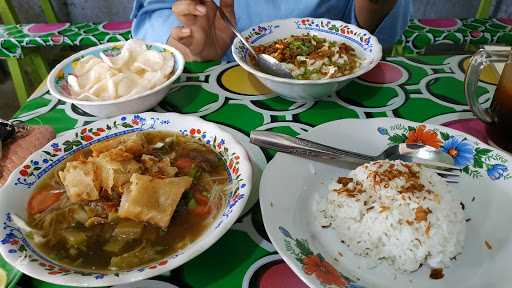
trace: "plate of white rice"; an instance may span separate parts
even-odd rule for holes
[[[507,273],[512,264],[512,227],[508,224],[512,216],[512,191],[511,156],[491,147],[466,134],[442,126],[421,124],[399,119],[378,118],[369,120],[349,119],[330,122],[312,129],[301,137],[336,147],[367,154],[378,154],[389,145],[405,142],[423,142],[443,150],[454,158],[455,162],[463,171],[458,183],[450,184],[428,169],[416,164],[385,160],[365,164],[360,166],[348,163],[322,163],[278,153],[265,169],[260,186],[260,202],[265,228],[278,252],[298,276],[311,287],[511,287],[512,273]]]

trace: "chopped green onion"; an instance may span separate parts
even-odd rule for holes
[[[189,177],[193,178],[193,180],[196,180],[201,174],[201,170],[197,167],[194,165],[191,169],[188,174]]]
[[[194,198],[192,198],[189,202],[187,207],[190,209],[193,209],[197,207],[198,206]]]

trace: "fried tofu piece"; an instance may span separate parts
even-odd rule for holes
[[[122,148],[118,147],[103,153],[98,157],[102,157],[106,159],[108,159],[112,161],[124,161],[133,159],[134,157],[133,155],[127,152]]]
[[[111,194],[113,190],[123,193],[121,187],[129,182],[132,174],[141,172],[143,166],[133,159],[132,155],[116,148],[102,154],[94,160],[97,166],[101,184],[104,190]]]
[[[105,141],[95,144],[90,147],[93,152],[93,156],[96,157],[108,151],[115,149],[119,149],[134,156],[139,156],[143,154],[146,149],[147,145],[147,141],[142,133],[134,133],[118,137]]]
[[[145,154],[141,156],[141,161],[146,170],[148,175],[155,177],[165,178],[174,177],[178,170],[176,167],[172,167],[169,158],[164,158],[161,160],[155,157],[150,155]]]
[[[128,190],[123,194],[119,210],[119,216],[137,221],[148,222],[165,229],[169,224],[170,220],[179,201],[184,191],[188,189],[192,183],[192,178],[188,177],[164,178],[164,179],[138,174],[133,174],[130,180],[131,184]]]
[[[143,164],[146,169],[150,169],[159,162],[159,159],[156,157],[151,155],[145,154],[141,156],[141,160]]]
[[[174,177],[178,170],[176,167],[173,167],[171,166],[169,158],[165,158],[163,159],[157,163],[156,167],[157,167],[159,172],[157,173],[163,177]]]
[[[75,203],[83,201],[90,201],[99,199],[99,193],[101,188],[99,179],[97,176],[97,170],[94,162],[81,160],[77,161],[68,162],[64,170],[59,172],[59,176],[65,187],[66,192],[71,202]]]

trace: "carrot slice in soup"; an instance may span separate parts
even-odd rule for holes
[[[115,211],[118,207],[119,205],[117,203],[113,202],[100,202],[99,205],[101,205],[104,210],[109,213]]]
[[[198,216],[203,217],[207,216],[210,212],[210,207],[205,205],[203,206],[198,206],[192,209],[192,213]]]
[[[193,191],[193,196],[196,202],[199,206],[203,206],[207,205],[209,201],[208,197],[204,196],[201,192],[195,191]]]
[[[37,191],[33,193],[28,203],[27,207],[29,214],[35,214],[40,213],[46,210],[59,201],[60,197],[66,192],[54,190],[40,190],[42,191]]]
[[[192,167],[194,163],[194,161],[188,158],[181,158],[177,160],[175,165],[176,167],[177,168],[182,171],[189,171]]]

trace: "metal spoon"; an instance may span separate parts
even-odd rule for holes
[[[460,175],[460,168],[454,165],[454,159],[446,153],[438,149],[428,146],[420,144],[406,144],[404,143],[390,146],[377,155],[368,155],[344,150],[325,145],[305,139],[293,137],[278,133],[266,131],[251,131],[250,140],[253,144],[285,153],[314,160],[334,160],[362,164],[373,161],[386,159],[391,160],[401,160],[405,162],[412,162],[424,165],[432,169],[448,182],[457,182],[456,177]]]
[[[252,47],[239,32],[236,27],[227,16],[219,6],[212,0],[211,1],[217,8],[218,12],[220,16],[244,45],[248,50],[255,58],[257,63],[263,72],[272,75],[283,78],[293,78],[290,72],[277,60],[271,56],[267,54],[257,54]]]

